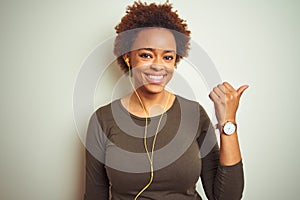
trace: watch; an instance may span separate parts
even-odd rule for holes
[[[232,122],[228,121],[222,126],[223,132],[227,135],[232,135],[236,130],[236,124]]]

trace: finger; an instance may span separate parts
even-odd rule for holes
[[[243,93],[249,86],[248,85],[244,85],[240,87],[239,87],[237,91],[237,92],[239,96],[240,97]]]
[[[218,86],[217,84],[217,88],[219,88],[221,92],[224,92],[222,93],[226,94],[226,88],[223,84],[219,84]]]
[[[230,91],[235,91],[235,87],[234,89],[233,86],[231,86],[228,82],[224,82],[223,85]]]
[[[215,94],[219,96],[219,98],[224,98],[225,94],[225,91],[221,91],[224,89],[222,88],[221,88],[218,86],[216,87],[212,90],[216,93]]]
[[[220,99],[218,95],[213,91],[209,94],[210,99],[215,103],[219,103],[220,101]]]

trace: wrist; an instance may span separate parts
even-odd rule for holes
[[[227,115],[224,119],[224,123],[228,122],[229,121],[235,123],[236,123],[236,116],[234,115]]]
[[[222,133],[226,135],[231,135],[235,133],[236,133],[237,127],[237,125],[235,121],[231,120],[228,120],[226,121],[222,124],[218,124],[218,128],[221,134]]]

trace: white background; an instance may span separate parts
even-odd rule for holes
[[[125,7],[133,2],[128,0],[91,1],[49,1],[43,0],[9,1],[1,0],[0,5],[0,56],[0,90],[1,94],[0,117],[0,200],[31,200],[35,199],[52,200],[82,200],[84,188],[84,148],[78,136],[74,121],[72,103],[73,88],[82,62],[97,45],[114,34],[114,27],[125,13]],[[299,11],[300,5],[299,1],[259,0],[245,1],[232,0],[228,1],[194,1],[173,0],[175,6],[182,18],[186,19],[192,32],[192,39],[203,47],[215,64],[222,78],[236,87],[246,83],[250,85],[243,95],[238,113],[239,135],[245,170],[245,189],[243,199],[296,199],[300,194],[298,189],[299,171],[298,151],[299,135],[299,110],[298,100],[300,96],[299,84],[300,20]]]

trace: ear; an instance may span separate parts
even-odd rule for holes
[[[124,60],[125,61],[128,57],[129,59],[129,53],[124,53],[126,54],[122,54],[124,55],[122,56]]]

